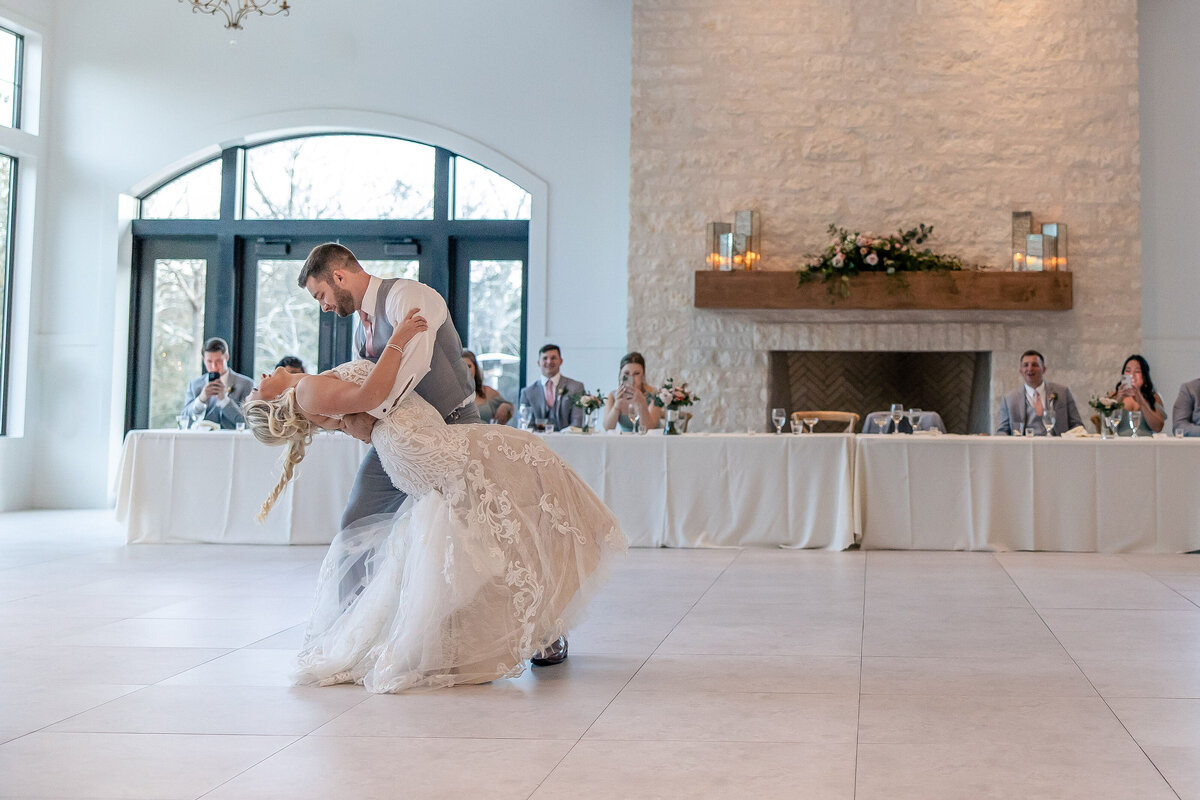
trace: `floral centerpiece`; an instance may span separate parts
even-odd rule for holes
[[[604,393],[599,390],[595,390],[592,393],[584,392],[573,397],[573,405],[582,409],[584,413],[583,425],[582,427],[584,432],[590,432],[593,413],[604,407],[605,399]]]
[[[918,227],[881,237],[840,228],[831,224],[828,229],[832,242],[819,254],[812,257],[797,270],[798,286],[820,276],[827,283],[829,292],[849,296],[850,278],[862,272],[880,272],[890,275],[903,272],[922,271],[959,271],[967,267],[960,257],[937,254],[926,248],[920,248],[932,234],[933,228],[922,223]]]
[[[1100,418],[1100,434],[1107,439],[1109,434],[1116,437],[1118,428],[1123,417],[1124,407],[1124,401],[1119,398],[1093,394],[1088,401],[1088,405],[1097,412]]]
[[[679,408],[692,405],[701,399],[691,391],[686,382],[675,383],[674,378],[667,378],[657,394],[649,396],[648,399],[657,406],[666,409],[666,435],[674,435],[680,433],[677,426]]]

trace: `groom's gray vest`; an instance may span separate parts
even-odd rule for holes
[[[463,362],[461,340],[448,314],[446,321],[436,332],[429,373],[417,384],[416,392],[434,407],[444,417],[463,404],[466,399],[474,395],[474,384]],[[376,307],[378,312],[372,323],[372,340],[374,352],[381,355],[394,329],[384,313],[387,299],[398,279],[381,280]],[[360,357],[378,361],[378,355],[372,358],[366,354],[363,328],[359,325],[355,339],[356,349]]]

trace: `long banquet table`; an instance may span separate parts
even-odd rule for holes
[[[1200,441],[1179,439],[1106,440],[1053,438],[901,435],[897,436],[858,436],[856,443],[855,497],[857,528],[863,548],[1081,551],[1092,552],[1185,552],[1200,549],[1200,495],[1195,485],[1200,472]]]
[[[633,546],[718,546],[767,545],[843,549],[853,542],[854,435],[691,434],[684,436],[585,435],[560,433],[546,435],[543,440],[568,462],[615,512]],[[253,516],[278,477],[280,450],[261,445],[246,432],[132,431],[126,436],[117,480],[117,517],[126,523],[128,542],[205,542],[271,544],[321,544],[331,540],[365,445],[341,434],[320,434],[266,522],[260,527]]]

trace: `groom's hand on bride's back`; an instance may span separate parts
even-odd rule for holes
[[[371,444],[371,434],[374,424],[379,420],[367,413],[362,412],[345,415],[342,419],[342,428],[345,433],[368,444]]]

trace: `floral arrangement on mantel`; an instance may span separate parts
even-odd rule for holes
[[[827,283],[829,292],[849,296],[851,277],[862,272],[880,272],[890,275],[904,272],[927,271],[958,271],[969,267],[959,257],[933,253],[930,249],[919,247],[932,235],[933,227],[921,223],[918,227],[881,237],[840,228],[832,224],[827,228],[832,240],[822,253],[811,258],[797,270],[799,286],[820,276]]]

